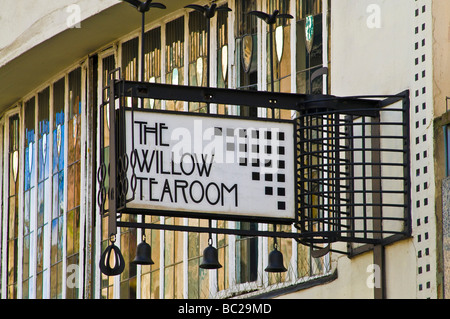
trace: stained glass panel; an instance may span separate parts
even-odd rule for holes
[[[165,49],[166,59],[166,83],[170,84],[179,85],[184,84],[184,17],[181,17],[166,24],[166,45]],[[173,110],[182,111],[184,108],[184,103],[180,101],[166,101],[166,110]]]
[[[62,234],[64,207],[64,156],[65,134],[65,77],[54,83],[53,88],[53,153],[53,201],[52,210],[51,233],[51,247],[50,260],[51,270],[50,280],[51,284],[50,295],[51,299],[62,298],[62,272],[60,269],[62,266],[62,251],[63,243]]]
[[[7,247],[7,295],[8,299],[14,299],[18,297],[17,292],[18,264],[18,240],[19,198],[18,194],[19,186],[19,134],[19,115],[14,115],[9,118],[9,168],[9,173],[8,206],[8,224]]]
[[[152,83],[161,83],[161,28],[159,27],[149,31],[144,34],[144,64],[145,68],[144,75],[144,81]],[[161,100],[147,99],[144,102],[144,108],[159,109],[161,108]]]
[[[36,213],[36,201],[35,176],[36,171],[35,158],[36,152],[35,141],[36,137],[35,128],[35,99],[34,97],[25,103],[25,116],[24,157],[24,198],[23,221],[23,246],[22,277],[23,282],[22,285],[22,298],[29,298],[30,281],[29,280],[31,276],[30,267],[30,263],[33,259],[30,248],[30,239],[34,229],[34,225],[31,225],[31,217]]]
[[[67,234],[66,238],[67,252],[67,266],[78,265],[79,259],[79,244],[78,239],[80,235],[80,226],[79,221],[80,209],[79,205],[80,201],[80,182],[81,176],[80,172],[81,154],[81,114],[82,110],[81,93],[81,68],[77,68],[68,74],[69,85],[68,88],[69,106],[67,146],[68,150],[67,171],[67,224],[66,228]],[[66,290],[66,299],[77,298],[78,294],[78,286],[76,282],[79,278],[73,278],[73,273],[67,272],[67,280],[73,282],[75,279],[75,284],[67,285]]]

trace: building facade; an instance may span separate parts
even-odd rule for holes
[[[201,13],[184,7],[191,1],[165,1],[166,9],[151,8],[145,17],[145,33],[141,35],[141,14],[130,5],[117,0],[77,1],[42,0],[27,4],[8,0],[0,18],[0,153],[1,237],[0,294],[3,299],[50,298],[193,299],[262,297],[287,298],[448,298],[448,252],[448,150],[450,78],[446,73],[449,62],[450,5],[441,0],[363,0],[226,0],[213,2],[232,11],[218,11],[210,21],[211,44],[209,57],[207,47],[207,21]],[[264,271],[273,243],[273,238],[217,234],[213,238],[222,268],[208,271],[199,267],[209,234],[166,230],[120,228],[115,239],[126,262],[125,270],[118,276],[105,276],[99,269],[100,256],[109,243],[108,228],[98,205],[98,170],[101,160],[109,161],[108,129],[103,136],[99,132],[101,118],[106,129],[109,125],[107,113],[102,117],[100,105],[107,99],[106,87],[111,72],[118,72],[125,80],[178,85],[207,86],[208,78],[212,87],[259,91],[274,92],[342,96],[392,96],[409,91],[409,171],[408,236],[377,245],[348,242],[333,242],[331,251],[321,257],[312,253],[312,248],[291,239],[279,239],[278,246],[283,255],[287,272],[273,274]],[[144,99],[140,107],[161,110],[260,118],[293,119],[296,113],[287,110],[152,99]],[[146,223],[208,227],[206,220],[169,216],[129,216],[126,222],[144,218]],[[270,46],[268,25],[248,12],[256,10],[270,13],[275,10],[292,15],[291,19],[279,19],[274,26],[274,45]],[[131,264],[142,234],[152,246],[153,266],[139,266]],[[261,226],[251,222],[216,220],[214,226],[251,230],[256,227],[273,230],[273,225]],[[130,107],[141,102],[136,99],[128,98],[123,102]],[[294,226],[282,225],[283,231],[298,232]],[[273,77],[269,60],[274,56]],[[212,5],[201,1],[194,4]]]

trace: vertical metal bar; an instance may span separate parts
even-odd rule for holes
[[[410,191],[411,187],[410,186],[410,140],[410,110],[409,91],[406,91],[404,97],[402,101],[403,111],[402,113],[403,117],[403,124],[404,150],[403,163],[405,163],[404,170],[404,179],[405,177],[404,187],[405,193],[404,198],[404,202],[407,208],[405,210],[404,216],[406,221],[405,228],[410,235],[412,231],[411,217],[410,210],[411,209],[410,202],[411,198]]]
[[[335,215],[336,219],[340,212],[340,156],[339,123],[339,113],[334,113],[334,117],[335,117],[333,122],[334,134],[333,138],[335,151],[334,168],[335,169],[333,181],[334,187],[333,191],[334,193],[334,202],[333,206],[335,211],[331,213]],[[333,219],[336,223],[337,225],[337,220]]]
[[[115,80],[111,78],[109,80],[109,107],[110,129],[109,136],[110,134],[109,157],[109,171],[107,167],[106,171],[110,173],[109,180],[109,190],[108,194],[109,198],[108,229],[108,233],[109,237],[116,235],[117,231],[116,217],[117,215],[117,179],[116,181],[117,173],[117,157],[116,130],[116,124],[115,101]]]
[[[146,81],[144,79],[145,68],[144,57],[144,46],[145,40],[144,42],[145,32],[145,12],[142,12],[141,25],[141,44],[140,70],[140,81],[142,82]],[[144,108],[144,98],[141,98],[141,108]]]
[[[364,115],[361,119],[361,139],[362,147],[361,145],[362,159],[362,178],[361,178],[363,194],[362,192],[363,217],[362,215],[363,223],[363,230],[364,230],[363,234],[364,238],[367,238],[367,209],[366,186],[366,153],[365,149],[366,149],[365,141],[366,135],[365,133],[366,129],[365,117]]]
[[[99,183],[99,192],[97,196],[97,200],[100,205],[100,214],[103,216],[105,209],[105,198],[103,198],[103,193],[105,186],[105,178],[107,171],[104,165],[104,135],[104,116],[105,102],[106,104],[105,97],[105,88],[102,88],[102,104],[100,105],[99,124],[99,136],[100,134],[99,143],[99,151],[100,149],[98,168],[97,176]]]
[[[313,213],[312,202],[312,186],[313,168],[311,167],[313,155],[312,154],[312,142],[307,143],[307,161],[306,163],[308,167],[307,170],[307,180],[308,178],[307,187],[307,192],[308,196],[307,200],[308,210],[308,221],[309,219],[308,228],[308,232],[312,232],[314,225],[313,217],[314,217]],[[312,116],[306,116],[305,119],[308,123],[307,130],[307,137],[306,141],[311,141],[312,135]]]
[[[349,129],[348,136],[348,147],[349,169],[349,203],[354,203],[354,178],[355,174],[354,155],[354,140],[353,136],[354,130],[353,122],[354,120],[352,116],[348,116],[348,131]],[[355,230],[354,205],[349,205],[349,216],[350,218],[348,222],[350,230],[353,231]]]
[[[372,147],[371,158],[372,156],[372,164],[371,166],[373,179],[372,180],[372,201],[373,205],[372,212],[374,218],[373,221],[374,238],[382,241],[382,210],[381,206],[382,202],[382,196],[381,191],[382,187],[380,178],[381,176],[381,158],[379,148],[380,150],[380,115],[372,119],[371,133],[372,135],[371,141]],[[384,247],[381,243],[374,245],[373,256],[374,264],[378,266],[380,271],[380,277],[377,283],[380,285],[374,285],[374,295],[375,299],[383,299],[386,297],[385,288],[385,256]]]
[[[145,20],[145,12],[142,12],[141,23],[141,53],[140,64],[141,62],[140,69],[140,81],[144,82],[144,74],[145,70],[144,63],[144,38]],[[141,107],[143,107],[143,99],[141,99],[142,102]]]
[[[273,51],[273,25],[271,24],[269,24],[269,32],[270,46],[269,51],[270,49],[270,65],[271,71],[270,69],[271,75],[271,91],[273,94],[274,90],[274,70]],[[275,118],[275,110],[273,106],[271,109],[271,117],[274,118]]]
[[[207,87],[211,87],[210,80],[210,62],[211,64],[210,55],[210,19],[208,18],[206,19],[207,29]],[[207,102],[207,114],[210,114],[210,104],[211,103]]]
[[[298,126],[299,134],[299,140],[298,144],[299,144],[298,152],[299,152],[298,156],[300,161],[299,165],[297,169],[300,171],[298,183],[300,184],[299,199],[301,210],[301,231],[304,232],[306,231],[306,221],[307,213],[305,207],[305,187],[304,183],[305,173],[305,169],[302,168],[305,161],[304,148],[305,134],[306,130],[304,120],[305,120],[304,113],[299,111],[299,128]]]

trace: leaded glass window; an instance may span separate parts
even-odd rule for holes
[[[210,21],[204,17],[203,14],[197,11],[193,11],[189,13],[189,85],[194,86],[207,86],[207,69],[209,61],[207,55],[207,24]],[[207,112],[206,103],[189,102],[189,111]]]
[[[238,89],[257,90],[258,78],[257,51],[257,18],[252,15],[248,15],[248,12],[258,10],[256,0],[240,0],[236,2],[236,16],[235,41],[237,74],[236,85]],[[240,115],[245,116],[257,116],[256,108],[242,107],[240,109]]]
[[[27,299],[33,295],[31,282],[32,274],[30,265],[33,264],[34,257],[33,250],[30,249],[33,241],[34,227],[32,220],[34,220],[33,215],[36,210],[36,190],[35,186],[36,180],[36,165],[35,161],[36,151],[35,107],[35,99],[34,97],[25,103],[25,129],[24,162],[24,199],[23,222],[23,250],[22,273],[22,298]]]
[[[164,230],[165,242],[165,248],[164,263],[165,267],[164,272],[164,299],[180,299],[184,298],[183,291],[183,280],[184,276],[183,269],[183,254],[184,248],[183,233],[178,231],[170,231]],[[169,225],[180,225],[183,223],[183,219],[179,218],[171,217],[165,219],[165,223]]]
[[[138,74],[139,66],[138,58],[139,38],[134,38],[127,41],[122,44],[122,75],[125,80],[132,81],[137,81],[139,78]],[[129,97],[125,102],[125,106],[132,106],[137,107],[138,103],[138,99]]]
[[[68,118],[68,126],[67,147],[68,151],[67,166],[67,221],[66,230],[67,266],[74,265],[79,265],[80,208],[80,189],[81,167],[81,114],[82,110],[81,93],[81,68],[78,68],[69,73],[68,94],[69,99]],[[78,297],[78,285],[72,285],[66,286],[66,299],[73,299]],[[72,273],[67,272],[67,278],[72,283]]]
[[[184,83],[184,17],[181,17],[166,24],[166,45],[165,49],[166,63],[166,84],[183,85]],[[166,109],[180,111],[184,110],[184,102],[180,101],[166,101]]]
[[[120,248],[124,258],[125,262],[125,267],[124,271],[120,275],[120,299],[136,299],[137,287],[137,277],[136,279],[137,271],[137,265],[132,263],[131,263],[134,259],[136,251],[136,248],[139,243],[137,240],[137,230],[134,228],[120,228]],[[136,215],[124,214],[121,219],[121,221],[129,222],[128,221],[136,222]]]
[[[161,83],[161,28],[159,27],[149,31],[144,34],[144,62],[145,68],[144,81],[152,83]],[[145,108],[157,109],[161,109],[161,101],[153,99],[146,99],[144,103]]]
[[[297,92],[305,94],[323,94],[323,81],[321,76],[314,80],[310,77],[314,72],[323,66],[322,10],[322,0],[296,0],[296,15],[297,19],[296,24],[297,39],[296,46],[296,76]],[[299,278],[323,273],[328,270],[325,265],[325,257],[321,258],[313,258],[309,253],[309,248],[301,244],[297,244],[297,275]],[[314,140],[324,134],[323,126],[325,123],[326,119],[317,118],[312,120],[311,124],[317,126],[317,131],[307,138]],[[311,165],[319,166],[323,165],[324,158],[313,157]],[[323,146],[322,144],[312,143],[311,148],[311,152],[319,152]],[[313,195],[310,199],[315,205],[319,203],[317,195]],[[311,185],[315,192],[320,193],[321,191],[318,185]],[[312,174],[321,174],[318,171]]]
[[[217,27],[216,31],[217,47],[217,61],[216,65],[217,69],[217,88],[229,88],[228,63],[228,12],[224,11],[217,11]],[[230,114],[229,106],[223,105],[218,105],[218,113],[223,114]]]
[[[297,0],[297,18],[296,27],[297,36],[296,51],[297,93],[310,94],[322,94],[323,82],[321,76],[315,80],[313,82],[311,78],[312,73],[323,66],[322,55],[323,50],[322,41],[322,0]]]
[[[50,139],[49,134],[49,88],[47,88],[38,93],[38,201],[36,225],[37,229],[36,238],[37,251],[36,252],[36,298],[47,298],[45,289],[46,287],[45,283],[48,275],[48,265],[45,256],[45,240],[48,235],[48,218],[50,215],[51,201],[48,196],[51,192],[49,174],[49,150],[50,146],[49,143]]]
[[[20,130],[19,119],[19,115],[14,115],[9,118],[9,130],[8,169],[8,176],[9,180],[8,185],[8,210],[7,251],[7,295],[8,299],[16,299],[18,296],[17,292],[18,268],[18,243],[19,197],[19,154],[19,134]]]
[[[141,265],[141,299],[160,299],[160,261],[161,257],[160,250],[160,230],[155,230],[145,229],[145,236],[146,240],[150,245],[152,249],[151,252],[151,257],[154,263],[153,265]],[[146,223],[153,223],[157,224],[160,223],[160,216],[142,216],[146,219]]]
[[[55,298],[62,299],[63,262],[63,231],[64,199],[64,171],[65,119],[65,77],[53,84],[53,122],[52,129],[53,145],[52,149],[53,155],[52,170],[53,190],[52,195],[53,199],[51,223],[51,229],[50,276],[50,298]]]
[[[258,81],[257,76],[258,69],[257,60],[257,17],[247,14],[251,11],[258,10],[257,4],[256,0],[247,1],[241,0],[236,1],[235,43],[236,47],[237,85],[237,89],[253,90],[257,90]],[[236,257],[235,268],[236,266],[236,283],[243,283],[257,280],[258,262],[258,238],[253,238],[245,236],[237,236],[235,253]],[[255,107],[240,107],[240,116],[244,116],[257,117],[257,111]],[[239,228],[244,229],[253,229],[258,225],[251,223],[239,223]]]
[[[188,276],[189,280],[188,285],[189,287],[188,298],[199,299],[204,299],[209,297],[209,278],[210,272],[206,269],[199,268],[203,255],[203,251],[208,244],[208,234],[202,233],[188,232]],[[202,220],[190,219],[189,226],[193,226],[208,227],[208,221]]]
[[[137,243],[137,230],[132,228],[121,228],[119,233],[120,237],[120,248],[125,261],[125,269],[120,275],[120,298],[125,299],[136,299],[136,282],[137,266],[131,262],[133,261]],[[123,75],[125,80],[136,81],[139,79],[138,73],[139,67],[138,56],[139,40],[138,38],[134,38],[122,44],[122,61]],[[126,106],[138,107],[138,98],[128,98],[126,101]],[[136,216],[127,214],[121,218],[122,221],[136,221]],[[105,152],[109,152],[109,147],[105,148]]]

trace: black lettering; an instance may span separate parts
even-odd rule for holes
[[[157,151],[153,150],[151,158],[149,162],[147,161],[148,151],[149,150],[141,150],[142,152],[142,164],[141,161],[139,158],[138,152],[136,152],[136,156],[138,163],[138,165],[140,172],[143,172],[145,167],[146,170],[148,174],[149,173],[152,166],[153,161],[155,154],[155,152]]]
[[[167,179],[166,179],[164,184],[163,189],[161,196],[161,201],[160,199],[161,203],[164,199],[165,194],[168,193],[170,197],[170,201],[173,202],[173,199],[169,184]]]
[[[152,151],[155,152],[156,156],[156,173],[159,174],[159,157],[158,155],[159,151],[157,150]]]
[[[147,144],[145,143],[143,143],[143,134],[144,130],[142,126],[144,125],[144,128],[146,123],[147,125],[147,122],[141,121],[134,121],[135,124],[139,124],[139,128],[140,144]],[[146,142],[146,139],[144,135],[145,141]]]
[[[164,161],[163,156],[164,152],[160,151],[160,155],[161,169],[161,174],[170,174],[170,171],[164,171]]]
[[[195,164],[193,155],[188,153],[186,153],[182,155],[180,163],[180,167],[182,171],[184,174],[189,176],[190,175],[194,172],[195,168]],[[185,163],[184,160],[184,159],[187,155],[188,156],[190,157],[192,162],[192,166],[191,171],[186,171],[183,164]]]
[[[213,154],[209,164],[209,168],[208,169],[206,165],[207,155],[202,154],[202,166],[200,167],[198,159],[196,154],[195,153],[195,157],[198,171],[200,176],[203,176],[204,171],[206,173],[206,177],[210,177],[209,176],[211,170],[212,164],[214,157],[214,155]]]
[[[235,207],[238,207],[238,193],[237,184],[234,185],[230,188],[229,188],[222,183],[221,184],[221,204],[223,207],[224,203],[224,190],[230,193],[234,190],[235,192]]]
[[[221,196],[220,195],[220,190],[218,185],[213,182],[209,184],[208,184],[206,188],[206,198],[209,204],[214,205],[216,205],[219,201]],[[213,202],[210,198],[210,194],[209,190],[211,186],[214,186],[216,189],[216,193],[217,199],[214,201]]]
[[[149,178],[149,200],[152,201],[160,201],[156,198],[153,198],[152,193],[153,193],[152,190],[152,185],[157,184],[158,184],[158,183],[155,178]]]
[[[174,175],[181,175],[181,172],[176,172],[175,169],[175,164],[173,159],[174,157],[173,151],[172,153],[171,168],[171,173]]]
[[[136,175],[136,179],[139,181],[140,185],[139,183],[140,191],[140,200],[143,200],[143,180],[145,180],[148,178],[138,177]]]
[[[182,193],[185,203],[188,203],[187,198],[185,192],[185,191],[188,186],[188,182],[184,180],[176,180],[174,181],[175,185],[175,192],[174,190],[175,198],[175,202],[178,202],[178,188],[180,188],[182,189]]]
[[[156,122],[154,127],[149,127],[145,126],[144,131],[145,129],[145,137],[144,139],[146,143],[147,133],[154,134],[155,141],[155,145],[158,145],[158,130],[157,132],[158,122],[157,124]]]
[[[195,181],[191,183],[189,190],[190,196],[193,202],[194,201],[195,203],[199,203],[203,200],[204,196],[204,189],[202,184],[198,181]],[[200,199],[195,199],[193,195],[193,188],[194,184],[196,184],[200,185],[201,192],[201,196]]]
[[[168,129],[168,127],[164,124],[166,123],[160,123],[159,128],[159,142],[161,146],[169,146],[169,144],[163,143],[162,138],[162,134],[163,136],[162,131],[164,129]]]

